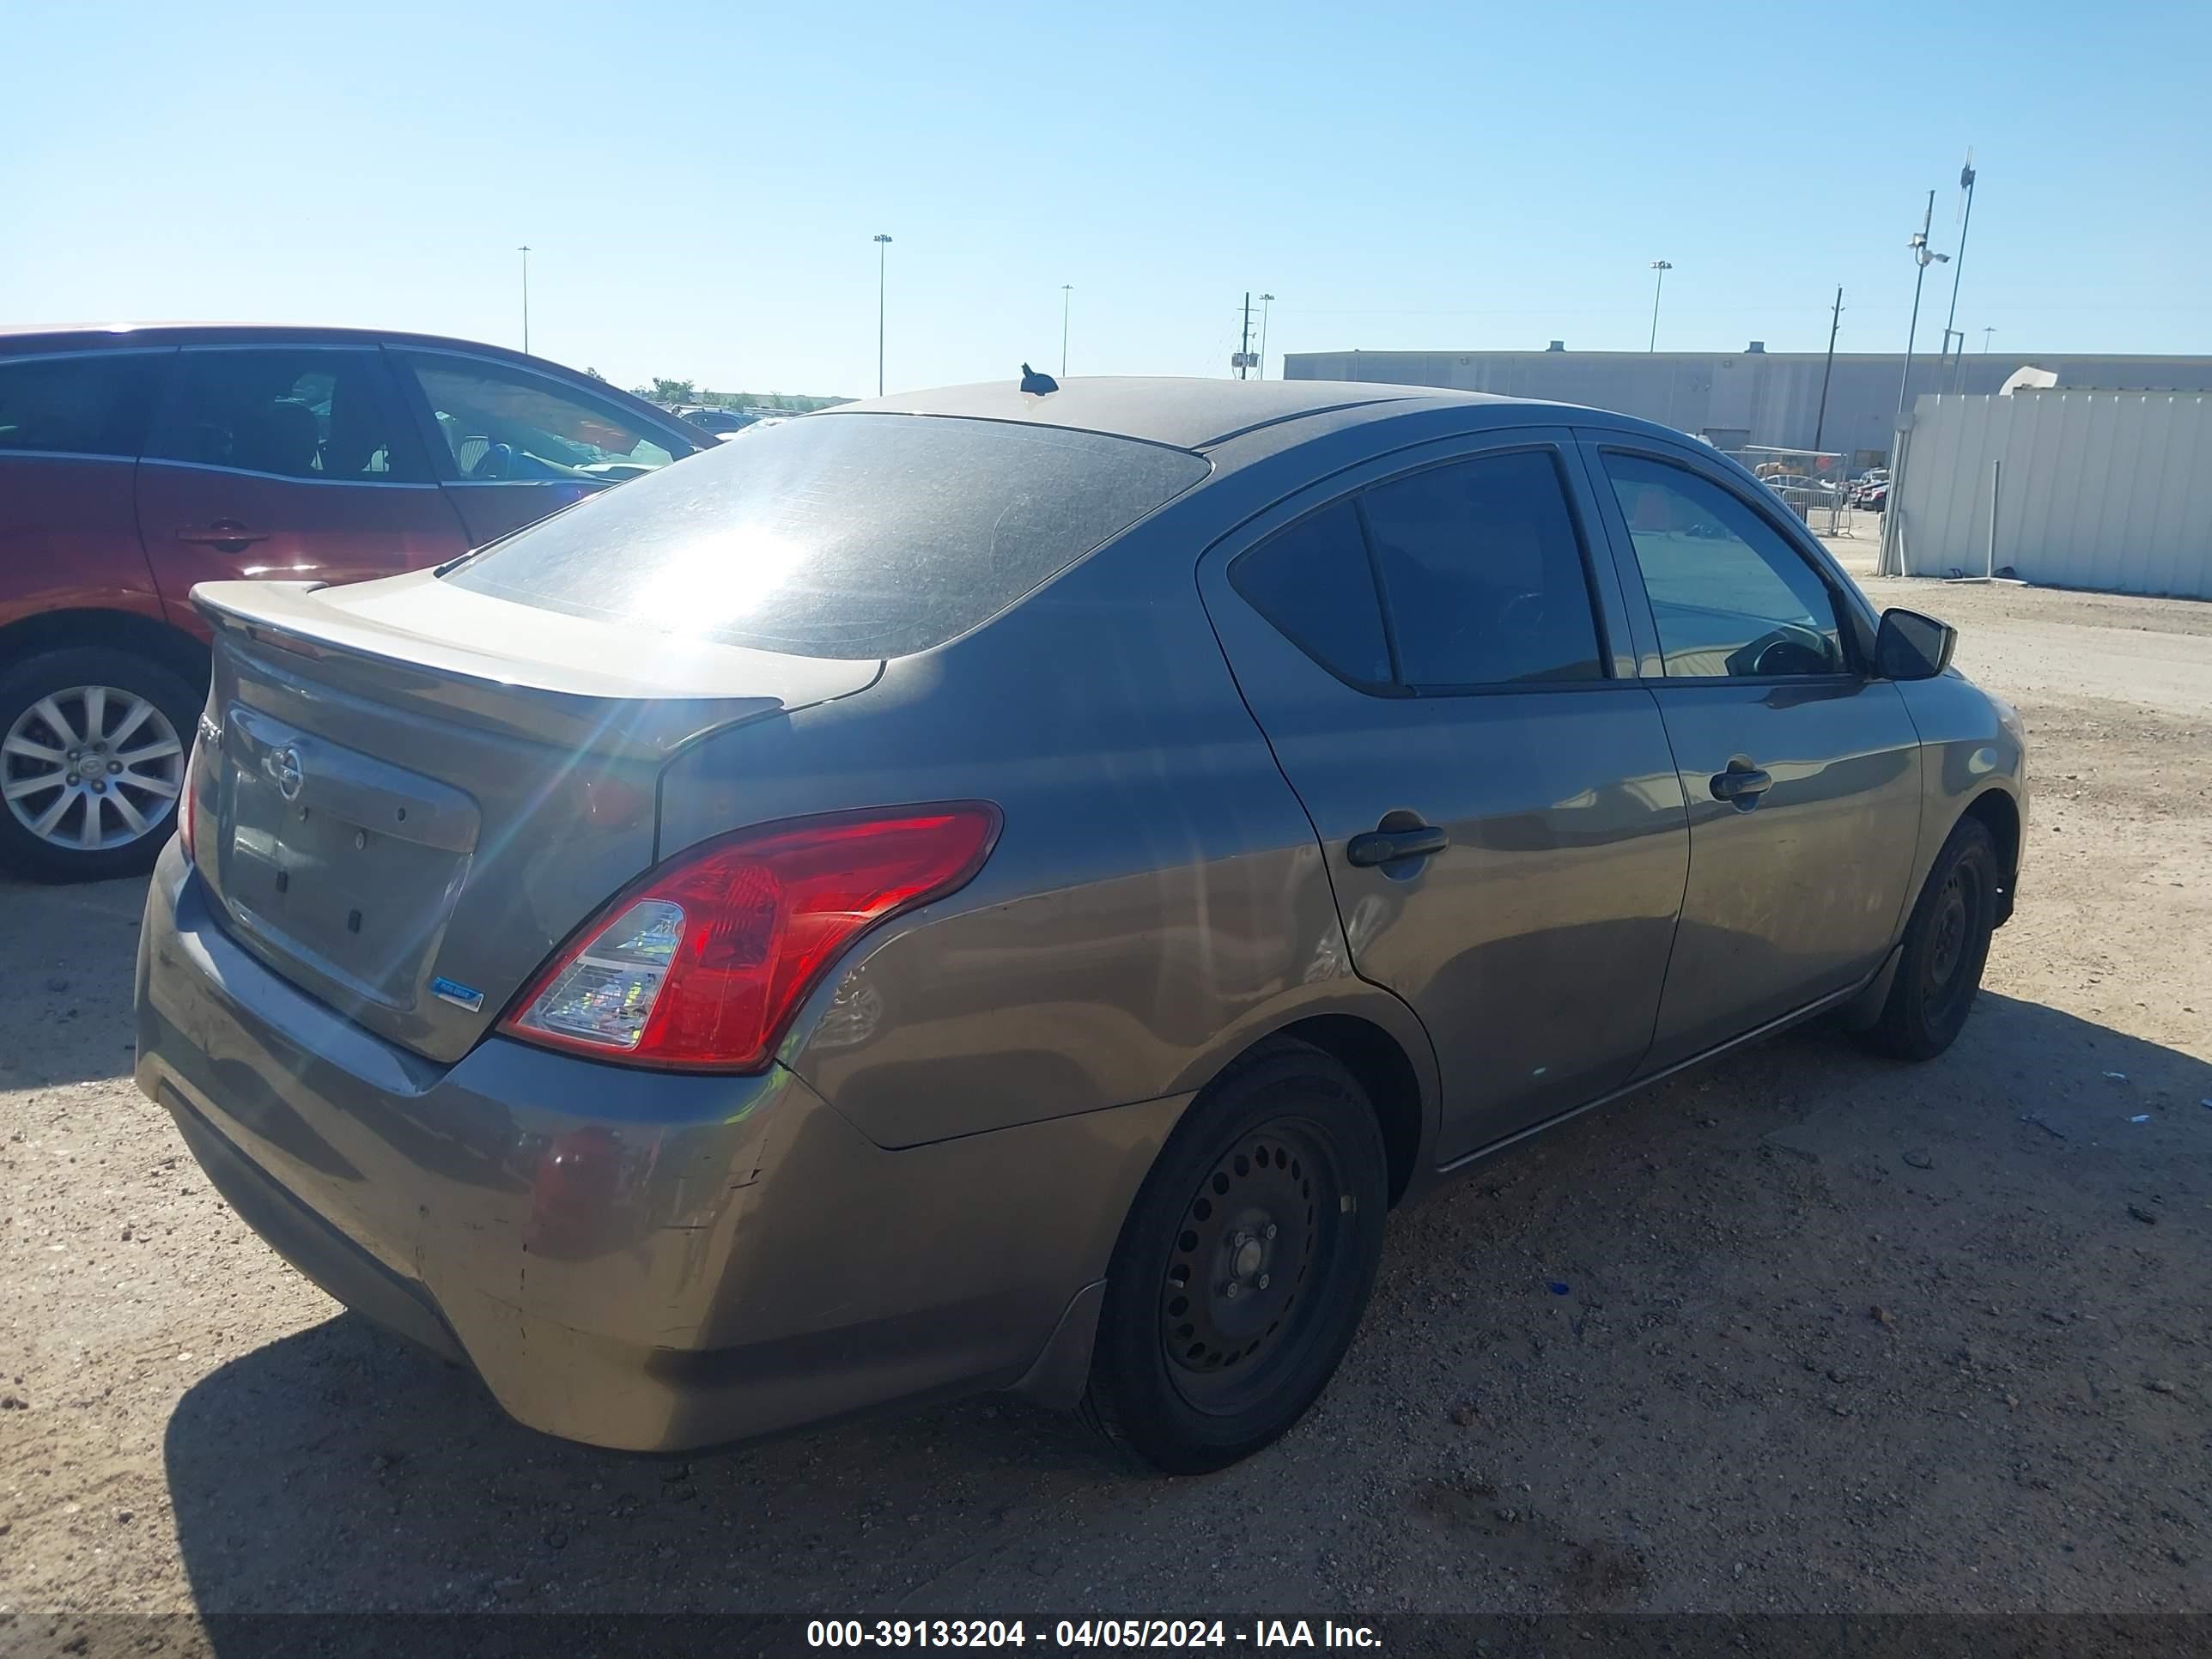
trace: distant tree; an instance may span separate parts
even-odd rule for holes
[[[694,381],[688,380],[676,380],[653,376],[653,396],[660,402],[687,403],[695,400]]]
[[[584,372],[588,377],[599,381],[605,382],[605,377],[594,368],[587,366]]]

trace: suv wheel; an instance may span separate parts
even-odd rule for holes
[[[1262,1046],[1206,1090],[1169,1139],[1127,1219],[1109,1275],[1085,1409],[1093,1424],[1120,1448],[1170,1474],[1199,1474],[1222,1468],[1258,1450],[1288,1430],[1319,1395],[1351,1342],[1376,1271],[1387,1200],[1387,1166],[1380,1129],[1364,1090],[1334,1059],[1302,1042],[1279,1039]]]
[[[0,676],[0,864],[38,880],[63,882],[118,877],[149,870],[171,833],[201,696],[177,674],[140,654],[106,647],[81,647],[45,652]]]

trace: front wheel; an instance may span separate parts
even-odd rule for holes
[[[1957,824],[1937,856],[1905,931],[1895,977],[1877,1022],[1863,1036],[1869,1047],[1897,1058],[1915,1060],[1930,1060],[1948,1049],[1964,1025],[1978,989],[1996,922],[2002,872],[1992,836],[1979,819],[1966,816]]]
[[[142,872],[149,868],[173,830],[191,738],[204,696],[174,673],[137,653],[88,646],[51,650],[0,674],[0,863],[34,879],[58,882],[95,879]]]
[[[1170,1138],[1127,1217],[1109,1274],[1085,1413],[1116,1446],[1171,1474],[1202,1474],[1241,1460],[1281,1436],[1318,1397],[1350,1344],[1374,1281],[1388,1198],[1386,1153],[1372,1106],[1356,1079],[1332,1058],[1304,1043],[1280,1038],[1259,1048],[1203,1093]]]

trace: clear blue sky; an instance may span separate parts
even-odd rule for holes
[[[520,343],[517,244],[532,243],[532,347],[629,385],[657,373],[730,388],[859,393],[874,389],[877,230],[890,232],[888,380],[895,389],[1057,366],[1062,283],[1073,283],[1073,372],[1224,374],[1243,290],[1275,292],[1268,372],[1285,349],[1643,347],[1654,258],[1670,258],[1662,347],[1820,349],[1835,284],[1846,286],[1842,349],[1900,348],[1912,289],[1905,240],[1936,186],[1936,246],[1956,246],[1957,169],[1971,143],[1982,173],[1959,314],[1976,348],[1990,324],[1996,350],[2212,351],[2212,8],[1992,0],[1968,7],[1895,3],[1807,8],[1625,5],[822,4],[763,0],[661,5],[391,0],[354,5],[0,1],[0,319],[27,321],[198,318],[353,321]],[[1921,338],[1934,343],[1950,293],[1945,268],[1931,273]]]

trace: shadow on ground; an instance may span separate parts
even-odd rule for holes
[[[1101,1454],[1073,1419],[989,1401],[875,1417],[678,1461],[629,1457],[554,1443],[507,1421],[474,1381],[347,1315],[265,1346],[210,1375],[181,1399],[166,1433],[167,1474],[192,1595],[202,1612],[481,1608],[769,1611],[943,1616],[1337,1609],[2181,1607],[2206,1602],[2202,1470],[2212,1066],[2039,1006],[1986,994],[1956,1049],[1924,1067],[1877,1061],[1823,1030],[1779,1039],[1561,1127],[1396,1218],[1364,1333],[1321,1406],[1280,1446],[1219,1477],[1166,1483],[1132,1474]]]

